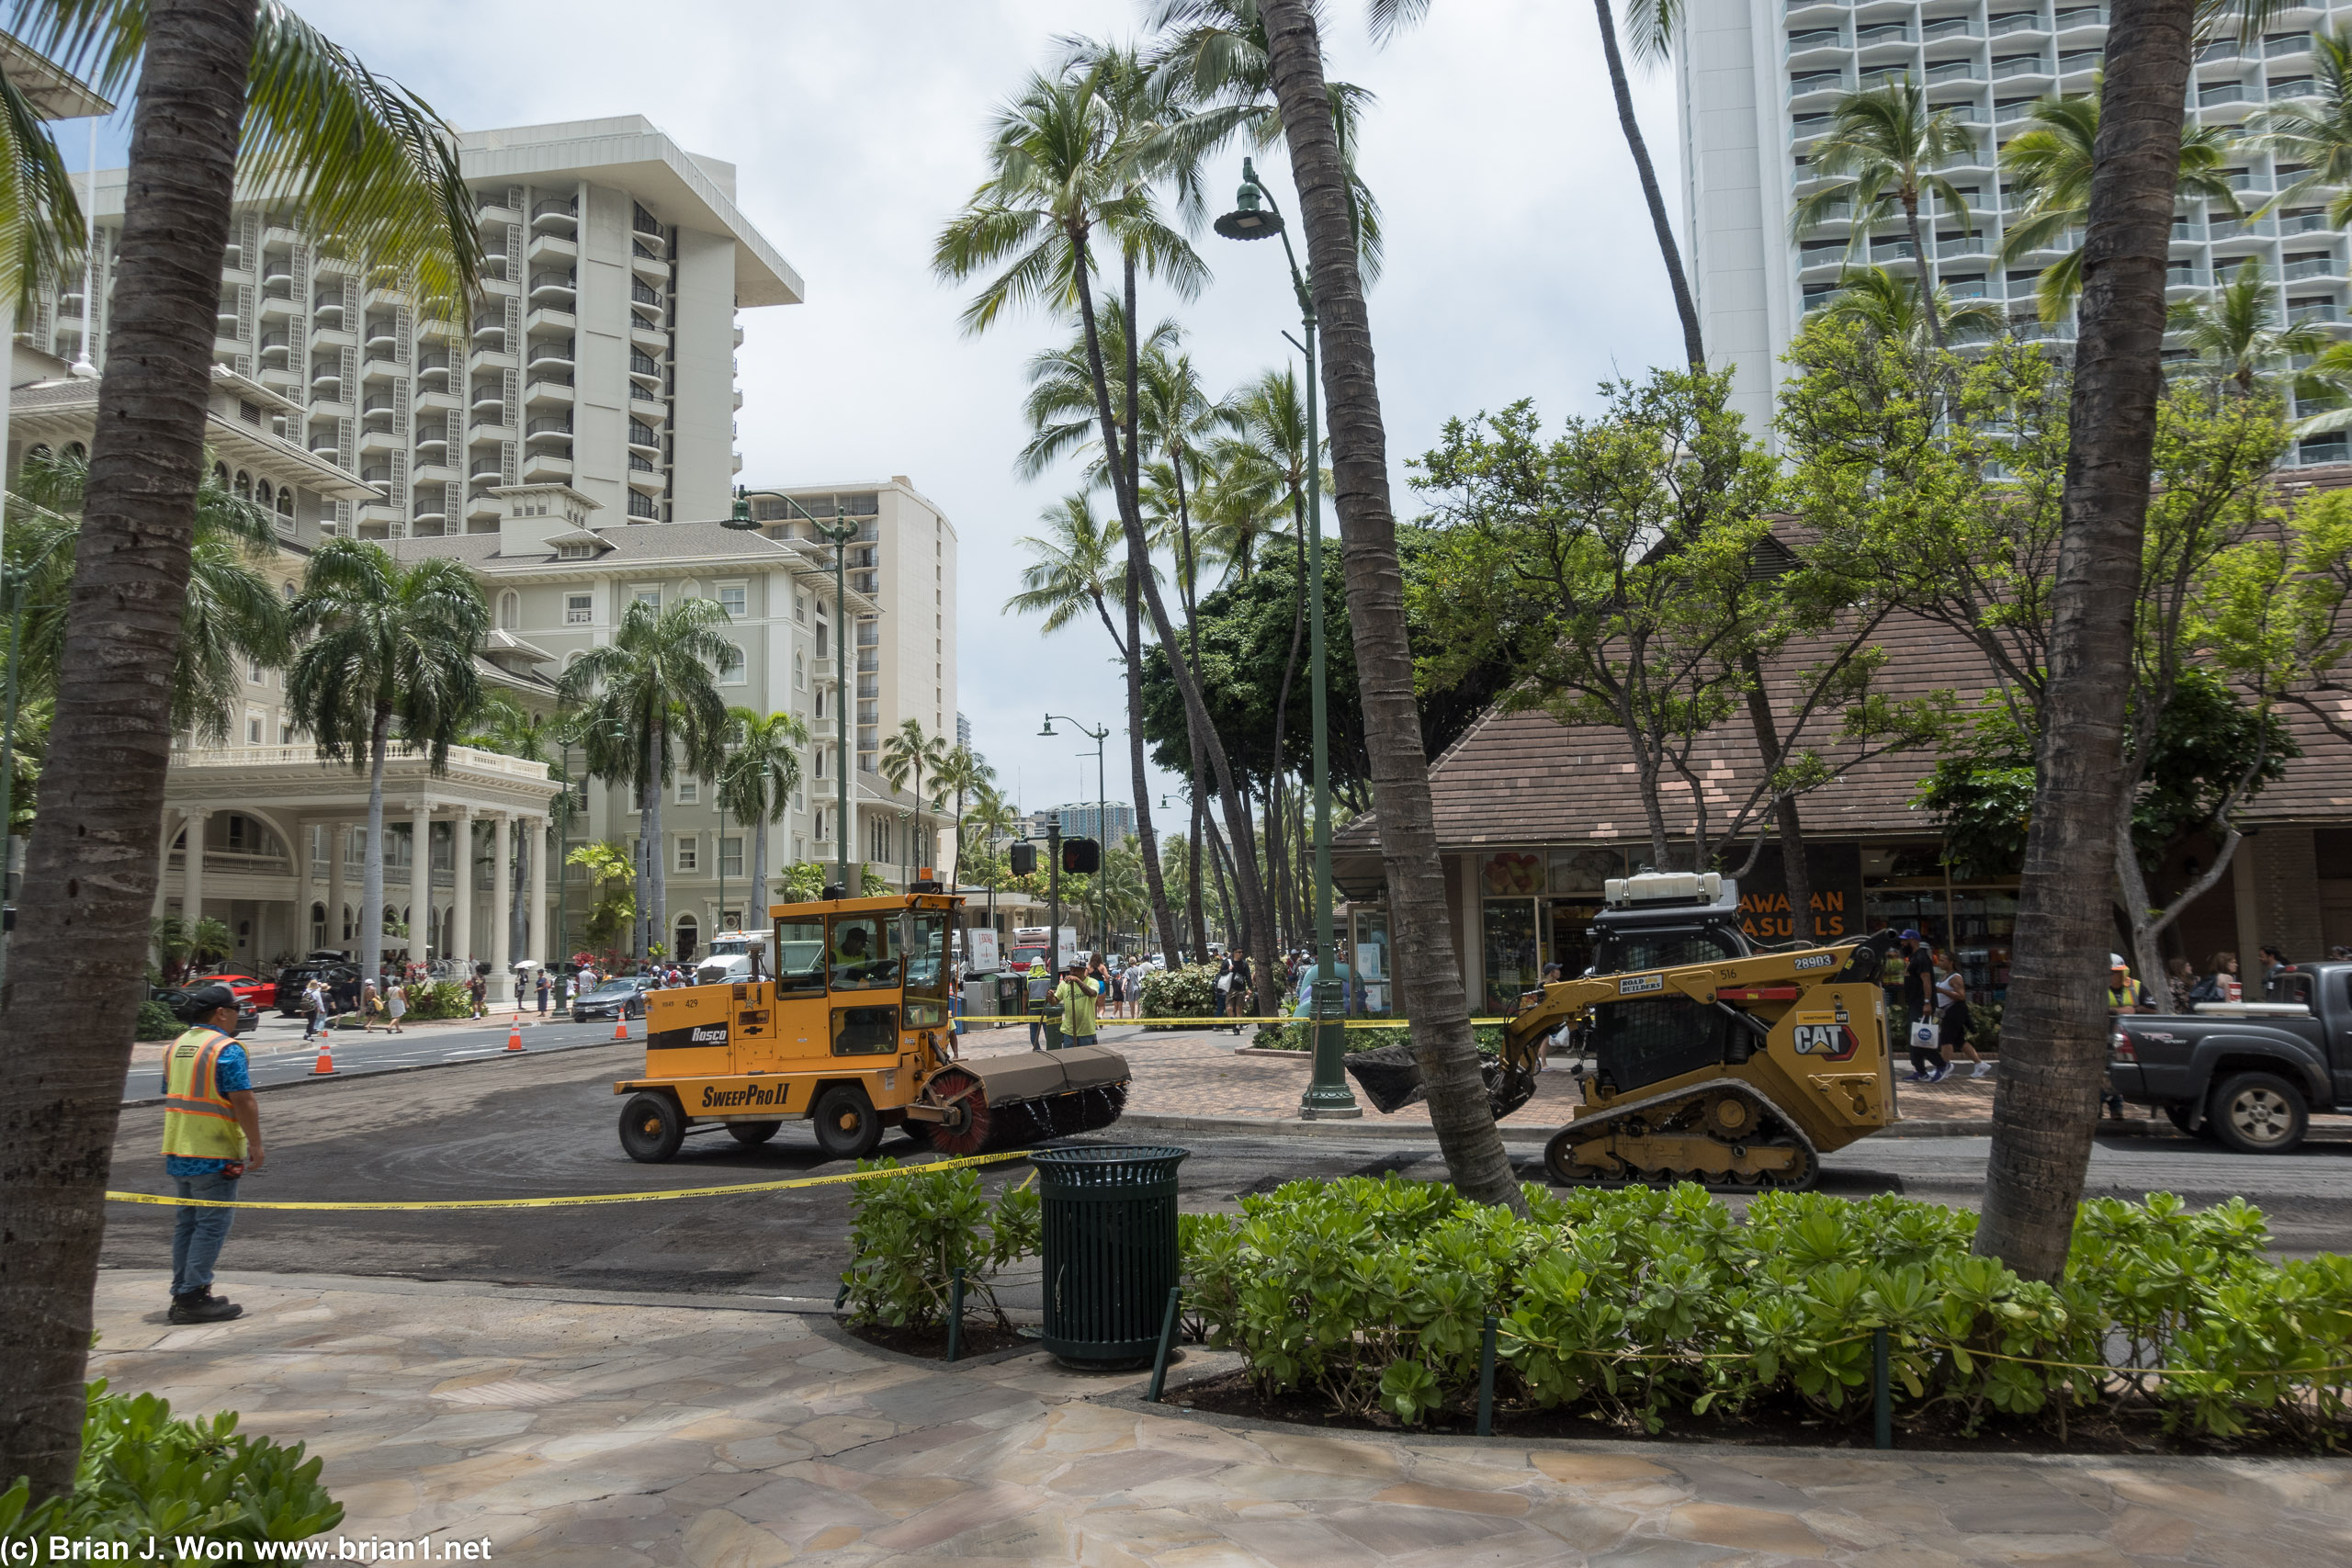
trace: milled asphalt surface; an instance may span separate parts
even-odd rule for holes
[[[770,1145],[746,1150],[718,1130],[695,1134],[668,1166],[636,1165],[619,1151],[612,1081],[641,1071],[643,1045],[567,1042],[568,1025],[524,1032],[535,1049],[473,1056],[439,1070],[362,1074],[294,1086],[261,1098],[267,1163],[240,1192],[252,1201],[394,1201],[661,1190],[838,1172],[803,1125],[788,1124]],[[745,1294],[827,1307],[846,1258],[852,1188],[830,1187],[624,1206],[464,1212],[240,1213],[223,1267],[289,1274],[375,1275],[607,1291]],[[2241,1194],[2265,1210],[2281,1254],[2352,1250],[2352,1145],[2318,1143],[2288,1156],[2244,1156],[2186,1140],[2112,1139],[2095,1150],[2090,1190],[2132,1197],[2170,1190],[2201,1205]],[[1112,1129],[1091,1141],[1177,1145],[1193,1151],[1180,1172],[1187,1209],[1230,1209],[1239,1196],[1302,1177],[1396,1172],[1442,1179],[1443,1165],[1429,1138],[1368,1119],[1358,1134],[1307,1138]],[[1979,1200],[1989,1138],[1878,1139],[1827,1157],[1822,1190],[1854,1196],[1892,1190],[1968,1207]],[[108,1267],[149,1268],[168,1258],[172,1209],[113,1205],[103,1253]],[[112,1186],[166,1192],[159,1155],[161,1107],[133,1103],[122,1112]],[[375,1044],[435,1052],[480,1051],[481,1043],[413,1035]],[[990,1190],[1026,1176],[1026,1161],[980,1168]],[[1512,1152],[1527,1179],[1543,1180],[1539,1154],[1523,1146]],[[879,1152],[913,1160],[930,1156],[896,1135]],[[1033,1305],[1016,1287],[1007,1304]]]

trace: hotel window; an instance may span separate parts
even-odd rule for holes
[[[501,593],[498,604],[499,626],[502,629],[512,631],[519,629],[520,622],[520,597],[517,592],[509,589]]]
[[[674,870],[680,874],[693,874],[698,870],[698,857],[699,840],[697,835],[681,835],[675,841]]]
[[[676,784],[676,803],[681,806],[693,806],[698,804],[698,781],[692,779],[680,779]]]
[[[632,589],[632,596],[635,603],[647,604],[658,611],[662,604],[662,591],[659,585],[648,586],[639,586]]]
[[[258,716],[249,716],[247,722],[247,737],[248,744],[257,746],[263,743],[264,736],[264,721]]]
[[[565,619],[567,625],[587,625],[593,621],[593,595],[588,593],[567,593],[566,598],[566,609]]]
[[[720,874],[727,876],[741,876],[743,873],[743,840],[740,837],[721,838],[719,860]]]
[[[745,585],[720,585],[717,591],[718,601],[731,618],[740,619],[746,615],[747,592]]]
[[[808,620],[807,595],[797,591],[794,595],[794,618],[798,624],[806,625]]]
[[[743,685],[747,679],[747,665],[746,657],[741,649],[729,645],[721,653],[718,673],[718,683],[724,685]]]
[[[795,649],[793,664],[794,677],[794,689],[799,691],[807,690],[804,655],[800,650]]]

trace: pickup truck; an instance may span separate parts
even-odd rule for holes
[[[2114,1091],[2127,1100],[2161,1108],[2177,1127],[2243,1153],[2284,1153],[2303,1141],[2312,1111],[2352,1109],[2352,962],[2300,964],[2273,973],[2263,1001],[2202,1004],[2190,1015],[2120,1015],[2110,1040],[2109,1079]]]

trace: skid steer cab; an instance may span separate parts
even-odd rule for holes
[[[648,993],[645,1074],[613,1086],[626,1100],[618,1126],[623,1151],[638,1162],[667,1162],[696,1126],[719,1125],[741,1145],[763,1145],[790,1121],[808,1121],[821,1151],[836,1159],[868,1156],[892,1126],[947,1154],[970,1154],[1106,1126],[1123,1110],[1129,1073],[1123,1056],[1098,1046],[968,1061],[958,1056],[950,1008],[948,957],[962,900],[943,892],[774,906],[771,928],[741,978]]]

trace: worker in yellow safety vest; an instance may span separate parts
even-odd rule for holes
[[[232,1036],[238,1021],[238,1000],[229,987],[216,983],[185,992],[178,1011],[190,1027],[169,1046],[164,1061],[164,1115],[162,1148],[167,1171],[181,1200],[234,1201],[239,1179],[265,1160],[256,1099],[250,1087],[246,1053]],[[214,1266],[231,1227],[233,1209],[187,1205],[180,1207],[174,1235],[170,1319],[175,1324],[217,1323],[240,1316],[242,1307],[210,1293]]]

